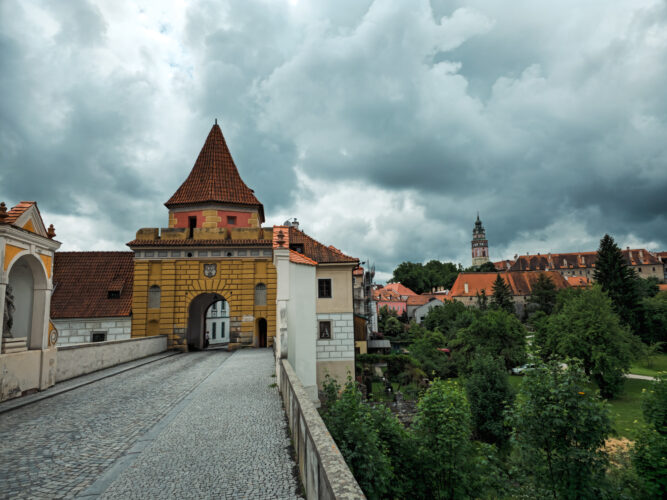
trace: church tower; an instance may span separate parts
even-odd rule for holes
[[[479,266],[489,261],[488,244],[485,234],[485,230],[480,219],[478,213],[473,232],[473,238],[471,243],[472,251],[472,266]]]

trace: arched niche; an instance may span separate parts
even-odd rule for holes
[[[28,349],[42,349],[47,347],[48,322],[50,303],[50,291],[48,287],[48,281],[44,267],[39,258],[32,254],[26,252],[18,255],[10,264],[8,271],[8,281],[5,293],[10,292],[13,296],[13,323],[10,334],[14,338],[26,338]]]

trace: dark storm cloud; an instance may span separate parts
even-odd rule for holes
[[[245,2],[198,2],[179,7],[147,2],[136,8],[130,4],[4,2],[0,30],[0,162],[0,197],[10,200],[35,199],[50,213],[102,221],[108,246],[119,246],[139,227],[166,223],[163,203],[186,177],[215,117],[219,120],[242,177],[264,203],[271,223],[296,215],[315,236],[358,256],[374,258],[385,273],[402,260],[455,259],[469,265],[470,232],[478,209],[487,228],[493,257],[500,258],[527,251],[590,250],[604,232],[612,232],[619,242],[666,248],[667,180],[667,37],[667,9],[661,1],[552,3],[520,0],[509,5],[489,0],[304,2],[249,1]]]

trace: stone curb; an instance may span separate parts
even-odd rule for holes
[[[180,353],[180,351],[166,351],[162,353],[131,361],[68,380],[61,382],[60,388],[57,383],[54,387],[41,392],[9,400],[0,404],[0,414],[58,395],[125,372],[172,356]],[[74,382],[70,385],[67,385],[69,382]]]

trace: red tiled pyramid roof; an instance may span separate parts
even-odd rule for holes
[[[262,222],[264,218],[262,205],[255,196],[253,191],[244,183],[239,174],[220,128],[216,123],[212,128],[198,157],[188,177],[169,200],[164,204],[169,208],[176,206],[210,202],[216,202],[259,207]]]
[[[54,289],[51,301],[51,317],[55,319],[130,316],[133,288],[133,252],[56,252],[54,263]],[[107,296],[109,291],[120,292],[120,298],[111,299]]]

